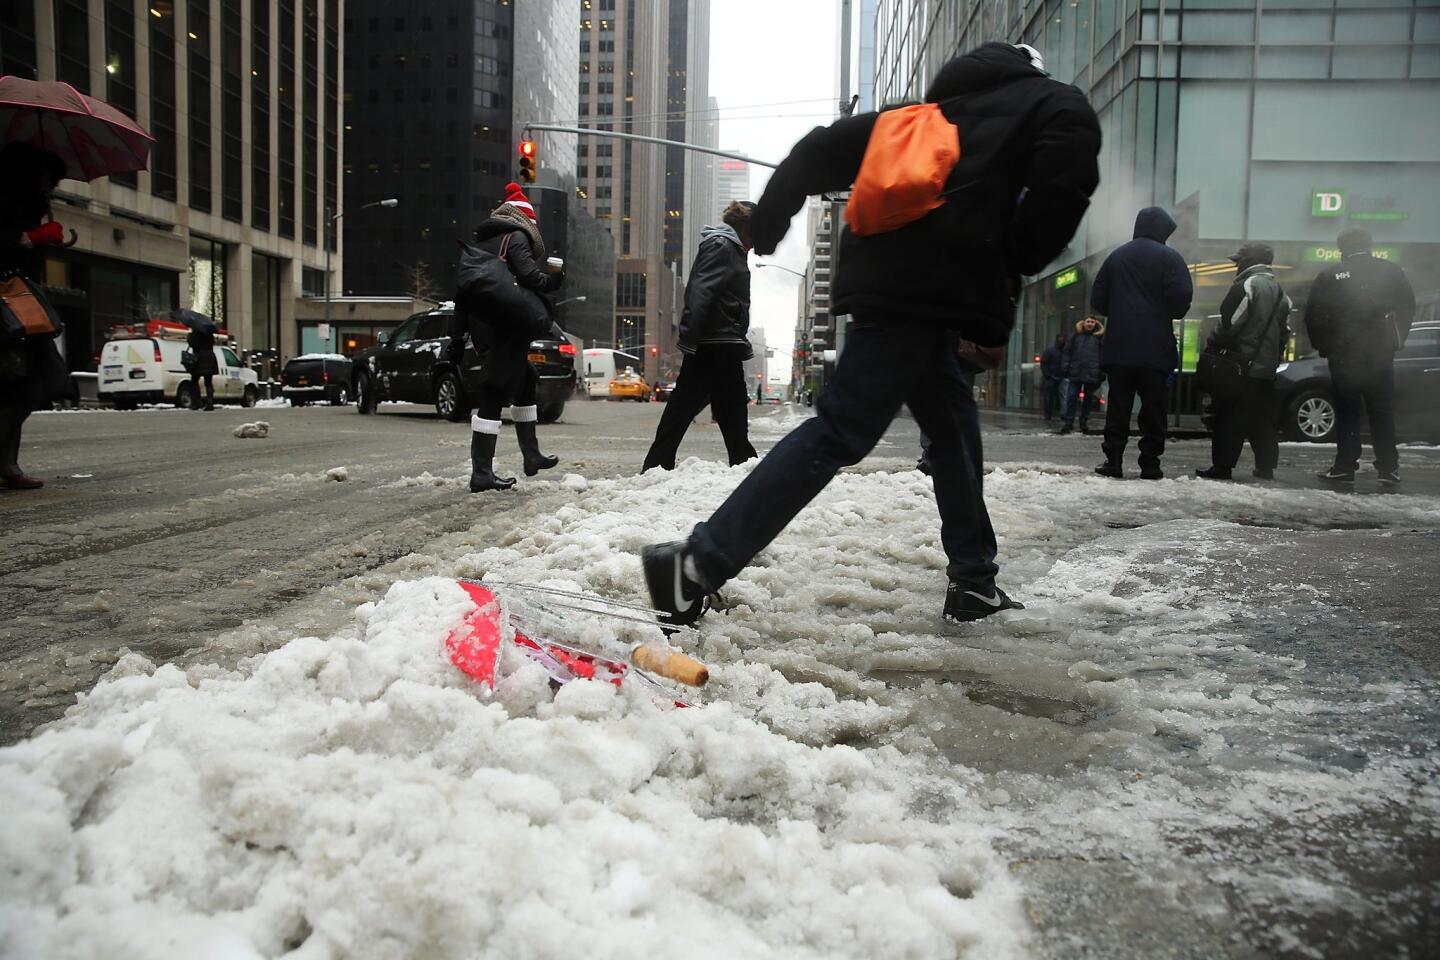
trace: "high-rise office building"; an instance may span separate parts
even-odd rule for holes
[[[676,308],[679,286],[678,262],[667,261],[667,240],[677,254],[684,237],[683,206],[678,225],[668,223],[670,204],[683,199],[682,161],[675,160],[669,147],[639,142],[583,136],[578,149],[580,194],[595,217],[610,225],[617,253],[614,328],[610,343],[644,356],[646,378],[659,378],[676,352]],[[688,103],[707,94],[688,73],[688,63],[705,64],[688,34],[702,13],[708,23],[708,4],[653,0],[582,0],[579,15],[579,115],[582,126],[666,139],[672,132],[672,101]],[[669,63],[682,47],[686,50],[686,73],[672,78]],[[671,14],[684,17],[686,38],[671,29]]]
[[[1432,315],[1440,298],[1440,192],[1434,188],[1440,147],[1440,7],[1408,0],[1297,0],[1171,4],[1168,0],[1077,0],[1059,5],[1032,0],[925,5],[899,0],[879,0],[876,18],[876,97],[883,103],[919,97],[934,74],[950,57],[997,37],[1029,43],[1042,52],[1050,75],[1084,90],[1098,114],[1104,136],[1100,188],[1072,244],[1046,271],[1026,283],[1006,367],[987,386],[990,402],[1034,408],[1042,404],[1032,360],[1059,330],[1069,329],[1086,312],[1091,283],[1107,252],[1130,237],[1136,211],[1149,204],[1168,208],[1181,226],[1171,241],[1192,265],[1197,290],[1190,312],[1174,326],[1185,372],[1192,370],[1234,273],[1226,258],[1244,239],[1271,243],[1279,278],[1300,308],[1321,265],[1338,258],[1335,236],[1348,223],[1370,227],[1380,254],[1400,261],[1416,289],[1423,315]],[[1199,401],[1184,374],[1175,395],[1176,413],[1191,412]],[[1293,349],[1308,350],[1302,325]]]
[[[223,323],[243,350],[292,354],[299,348],[296,309],[302,297],[324,289],[324,213],[340,196],[340,0],[156,0],[143,4],[110,0],[12,0],[0,4],[0,73],[65,82],[130,114],[157,139],[146,171],[88,182],[63,181],[56,194],[55,216],[79,236],[74,248],[46,250],[41,281],[66,324],[65,351],[71,369],[90,369],[110,326],[166,315],[176,306],[189,306]]]
[[[349,268],[342,283],[346,292],[369,294],[421,292],[438,301],[453,297],[458,244],[503,200],[505,183],[519,179],[518,147],[527,123],[572,121],[578,112],[575,49],[579,34],[571,0],[529,0],[521,5],[483,0],[440,0],[406,8],[381,0],[350,0],[347,6],[347,210],[342,223]],[[566,259],[568,277],[559,316],[566,329],[585,337],[592,327],[608,330],[614,257],[601,254],[600,229],[575,202],[576,136],[537,131],[537,182],[529,189],[549,251]],[[364,208],[367,201],[392,196],[401,201],[396,208]]]
[[[716,163],[716,215],[731,202],[737,200],[755,200],[751,195],[751,165],[744,161],[724,157]]]

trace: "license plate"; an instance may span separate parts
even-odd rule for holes
[[[132,369],[129,373],[130,379],[146,379],[146,372],[142,369]]]
[[[308,378],[298,378],[296,382],[296,386],[304,386],[308,385]]]
[[[542,363],[546,362],[546,356],[542,353],[530,353],[528,356],[529,361],[533,363]]]

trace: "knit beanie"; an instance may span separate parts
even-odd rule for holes
[[[506,194],[505,203],[515,206],[533,222],[538,222],[534,209],[521,187],[517,183],[511,182],[505,186]]]

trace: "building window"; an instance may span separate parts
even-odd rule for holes
[[[221,213],[227,219],[238,222],[243,221],[243,82],[241,69],[242,49],[242,23],[241,0],[221,0]]]
[[[222,327],[226,327],[226,292],[225,245],[219,242],[192,234],[190,239],[189,260],[190,308],[209,317]]]
[[[177,157],[176,107],[177,86],[175,54],[175,25],[173,5],[155,8],[159,16],[149,16],[150,104],[150,132],[157,139],[149,157],[150,189],[153,196],[172,201],[178,198],[177,181],[178,162]]]
[[[327,217],[338,208],[339,128],[339,0],[326,0],[324,91],[324,146],[323,197]],[[334,251],[336,242],[333,232],[328,239],[329,248]]]
[[[212,119],[210,99],[211,29],[208,0],[189,0],[187,8],[187,66],[189,110],[189,206],[201,212],[210,212],[212,208],[212,165],[211,161]]]
[[[278,82],[277,86],[278,184],[277,214],[280,235],[289,239],[295,236],[295,111],[295,13],[294,0],[279,0],[278,7]]]
[[[302,268],[301,291],[303,297],[323,297],[325,293],[325,275],[323,270],[307,266]]]
[[[266,231],[270,229],[271,144],[270,125],[270,43],[269,20],[271,3],[267,0],[252,0],[252,69],[251,82],[252,118],[251,149],[252,161],[252,205],[251,222],[255,228]]]
[[[35,11],[34,3],[0,3],[0,34],[6,38],[0,45],[0,75],[12,75],[34,80],[38,78]]]
[[[615,333],[616,349],[624,351],[638,352],[642,350],[646,342],[646,316],[641,315],[622,315],[616,317]],[[631,275],[621,274],[616,277],[635,276],[643,280],[643,275]]]
[[[318,245],[319,163],[319,29],[318,0],[301,0],[302,21],[301,92],[302,106],[301,129],[301,222],[303,243]]]
[[[628,273],[617,273],[616,278],[616,306],[620,308],[644,308],[646,304],[646,274]]]
[[[57,61],[57,79],[69,84],[82,93],[90,93],[89,20],[87,4],[84,0],[57,0],[54,4],[54,27]],[[7,2],[6,6],[16,5]]]
[[[106,98],[109,103],[132,118],[137,115],[136,79],[135,60],[134,4],[108,0],[105,4]],[[111,175],[110,181],[134,189],[137,184],[137,175],[132,172]]]

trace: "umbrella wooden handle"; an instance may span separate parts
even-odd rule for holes
[[[638,644],[631,650],[631,658],[636,667],[690,686],[699,687],[706,685],[709,678],[708,668],[692,658],[672,649],[651,644]]]
[[[63,242],[57,245],[64,248],[73,247],[78,241],[78,235],[75,229],[71,228],[69,231],[69,237],[68,241]]]

